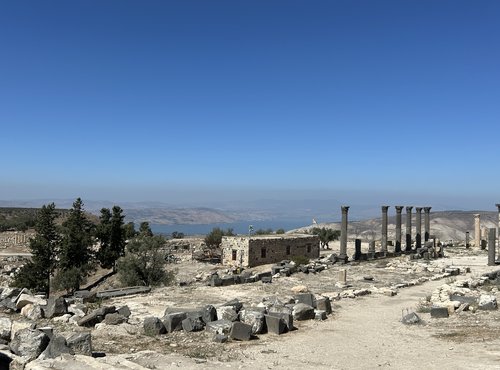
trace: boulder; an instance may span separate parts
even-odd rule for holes
[[[230,331],[232,326],[232,322],[227,320],[215,320],[217,321],[213,321],[206,324],[205,330],[210,333],[219,334],[228,334]]]
[[[116,312],[115,306],[107,306],[96,309],[89,314],[88,314],[77,321],[78,325],[81,326],[92,327],[96,324],[102,322],[107,314],[113,313]]]
[[[188,316],[187,318],[182,321],[182,329],[187,332],[192,332],[199,331],[203,330],[205,325],[201,319],[200,317],[194,317]]]
[[[296,294],[301,293],[308,293],[309,291],[309,289],[304,285],[299,285],[291,288],[291,291]]]
[[[76,333],[70,336],[66,341],[69,348],[76,354],[91,356],[92,354],[92,349],[91,332],[85,332],[83,333]]]
[[[151,316],[150,317],[146,317],[143,323],[143,327],[145,335],[152,336],[160,335],[161,334],[165,334],[167,331],[161,319]]]
[[[165,327],[167,332],[170,333],[182,330],[182,321],[187,318],[187,316],[186,312],[177,312],[175,313],[170,313],[165,315],[162,319],[163,324]]]
[[[238,314],[234,307],[235,306],[221,306],[216,309],[217,311],[217,316],[218,320],[228,320],[233,322],[237,320],[238,318]]]
[[[420,317],[414,312],[410,312],[402,317],[402,323],[406,325],[410,325],[419,324],[421,321]]]
[[[52,318],[55,316],[60,316],[65,314],[68,312],[67,307],[66,301],[63,297],[59,297],[55,298],[54,297],[50,297],[47,301],[47,305],[43,307],[44,312],[44,316],[47,318]]]
[[[252,326],[241,322],[233,322],[232,325],[229,335],[231,339],[235,340],[246,341],[251,339],[252,333]]]
[[[47,347],[41,354],[38,359],[42,360],[55,358],[65,353],[74,354],[73,350],[67,346],[67,342],[65,338],[60,335],[55,335],[50,341]]]
[[[126,305],[124,306],[122,306],[117,309],[117,313],[127,318],[129,318],[131,314],[131,312],[128,306]]]
[[[124,316],[118,313],[110,313],[105,316],[104,323],[107,325],[118,325],[123,323],[127,321],[127,318]]]
[[[7,340],[8,342],[11,338],[11,334],[12,322],[8,317],[0,317],[0,339]]]
[[[228,341],[228,336],[223,334],[216,334],[213,339],[214,342],[219,343],[224,343]]]
[[[209,322],[218,320],[217,319],[217,312],[215,307],[211,305],[207,305],[202,308],[202,314],[201,318],[204,323],[206,324]]]
[[[36,359],[41,353],[45,350],[49,343],[49,338],[44,332],[34,329],[26,328],[20,330],[15,333],[14,337],[9,346],[12,352],[17,355],[25,358],[29,361]]]
[[[485,310],[493,310],[497,309],[497,301],[495,296],[493,295],[484,295],[484,294],[479,297],[478,304],[478,309]]]
[[[25,289],[15,288],[8,287],[4,287],[2,290],[2,292],[0,294],[0,301],[6,299],[8,299],[17,298],[23,290],[26,291]]]
[[[293,316],[293,320],[299,320],[297,321],[314,319],[315,317],[314,307],[311,306],[303,303],[297,303],[293,308],[292,314]]]
[[[25,306],[29,304],[38,305],[44,305],[48,302],[45,299],[28,294],[24,293],[21,293],[16,302],[16,310],[20,310]]]
[[[240,311],[239,316],[241,322],[251,325],[252,329],[252,335],[264,333],[265,327],[265,309],[250,308],[248,309],[244,309]]]
[[[39,305],[27,304],[21,309],[21,315],[22,315],[31,320],[36,321],[42,318],[43,318],[43,313],[42,309]]]
[[[12,341],[15,335],[18,331],[28,328],[33,329],[37,328],[36,327],[36,324],[31,321],[25,320],[15,320],[12,322],[11,329],[11,339]]]
[[[221,305],[222,306],[232,306],[237,313],[242,309],[243,305],[238,299],[233,299]]]

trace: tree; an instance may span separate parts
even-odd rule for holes
[[[285,234],[285,230],[282,228],[278,228],[280,229],[277,229],[275,233],[278,234]]]
[[[161,236],[153,236],[142,234],[128,242],[125,255],[119,259],[117,265],[118,276],[120,281],[126,286],[141,285],[150,286],[167,285],[173,281],[174,276],[174,272],[165,270],[166,261],[164,253],[162,249],[165,243],[165,239]]]
[[[328,247],[330,241],[338,240],[340,236],[340,230],[334,230],[327,228],[320,228],[316,227],[311,230],[312,234],[317,235],[319,236],[321,247],[325,248],[329,248]]]
[[[128,223],[124,225],[125,234],[125,238],[129,240],[136,236],[137,236],[137,232],[135,229],[135,224],[132,222],[128,222]]]
[[[171,234],[172,238],[175,239],[180,239],[184,238],[185,234],[181,232],[175,231],[174,230]]]
[[[23,287],[37,291],[46,293],[48,297],[50,290],[50,284],[51,274],[55,271],[56,263],[57,248],[60,241],[60,237],[55,222],[57,215],[55,211],[55,203],[50,204],[42,206],[41,210],[38,212],[35,227],[35,237],[30,240],[29,247],[32,257],[31,261],[24,265],[16,275],[13,284],[14,286]]]
[[[273,233],[273,230],[270,228],[266,229],[260,229],[256,230],[254,234],[257,235],[268,235]]]
[[[118,258],[124,255],[125,243],[126,238],[125,234],[123,210],[119,206],[114,206],[111,213],[109,209],[105,208],[101,209],[100,223],[97,227],[96,235],[99,241],[100,246],[97,257],[102,268],[115,268],[115,263]]]
[[[153,236],[153,233],[150,227],[149,222],[145,221],[140,223],[139,232],[140,235]]]
[[[85,215],[82,201],[79,197],[73,204],[73,208],[70,211],[67,219],[63,224],[63,235],[59,257],[58,271],[53,284],[58,288],[63,288],[70,292],[79,289],[80,285],[84,282],[86,277],[93,269],[93,255],[92,251],[94,226]]]

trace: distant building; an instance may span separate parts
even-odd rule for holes
[[[289,260],[297,256],[304,256],[308,258],[319,258],[320,244],[319,237],[315,235],[299,234],[281,234],[279,235],[233,236],[223,237],[221,246],[222,250],[222,262],[226,265],[249,267],[278,262],[284,260]]]

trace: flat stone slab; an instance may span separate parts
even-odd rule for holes
[[[446,307],[431,307],[431,309],[430,313],[432,318],[448,318],[449,316],[448,308]]]
[[[96,297],[99,298],[107,298],[120,297],[129,295],[138,294],[148,293],[151,291],[151,287],[146,287],[139,286],[135,287],[128,287],[124,288],[107,290],[101,291],[96,293]]]

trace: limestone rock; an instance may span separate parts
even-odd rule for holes
[[[107,325],[118,325],[127,321],[127,318],[124,316],[118,313],[110,313],[105,316],[104,323]]]
[[[265,309],[261,310],[249,308],[250,309],[245,309],[240,311],[240,321],[244,323],[249,324],[252,328],[252,335],[264,333],[265,325]]]
[[[421,321],[420,317],[414,312],[410,312],[402,317],[402,323],[406,325],[410,325],[419,324]]]
[[[42,318],[43,318],[43,312],[40,306],[39,305],[27,304],[21,310],[21,315],[22,315],[31,320],[36,321]]]
[[[497,309],[497,301],[495,296],[493,295],[481,295],[479,298],[478,305],[478,309],[485,310],[493,310]]]
[[[144,333],[149,336],[154,336],[162,334],[165,334],[167,331],[164,324],[163,323],[159,318],[150,316],[152,317],[146,317],[143,324]]]
[[[34,296],[24,293],[22,294],[20,294],[20,295],[16,302],[16,310],[20,310],[25,306],[29,304],[38,305],[44,305],[48,302],[46,300],[39,297]]]
[[[76,333],[70,336],[66,341],[69,348],[76,354],[91,356],[92,354],[92,349],[91,332],[85,332],[83,333]]]
[[[298,321],[314,319],[315,315],[314,308],[311,306],[303,303],[299,303],[294,306],[292,311],[293,319]]]
[[[47,304],[44,308],[44,316],[47,318],[51,318],[55,316],[60,316],[65,314],[68,312],[67,307],[67,305],[65,299],[61,297],[56,298],[52,297],[51,297],[47,300]]]
[[[216,334],[228,334],[231,329],[232,326],[232,322],[227,320],[218,320],[207,323],[206,327],[206,331]]]
[[[47,347],[38,358],[41,360],[55,358],[59,356],[64,353],[74,354],[73,350],[67,346],[67,342],[65,338],[60,335],[55,335],[50,341]]]
[[[13,339],[10,344],[10,348],[13,353],[17,355],[25,358],[30,361],[36,358],[45,350],[49,343],[49,338],[46,334],[39,330],[27,328],[26,329],[22,329],[16,332]]]
[[[304,285],[299,285],[291,288],[291,291],[296,294],[301,293],[308,293],[309,291],[309,289]]]
[[[11,335],[12,321],[7,317],[0,317],[0,339],[6,340],[10,340],[11,339]]]
[[[238,314],[234,307],[232,306],[223,306],[217,308],[217,316],[218,320],[222,320],[235,321],[238,319]]]

